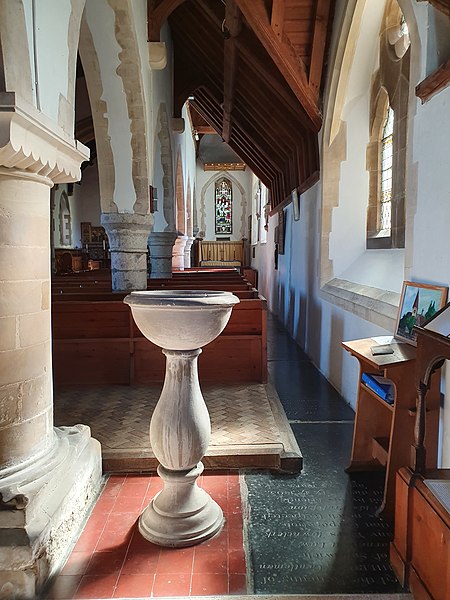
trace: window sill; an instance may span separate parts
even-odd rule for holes
[[[320,293],[320,297],[324,300],[332,304],[350,312],[389,331],[394,332],[400,298],[400,294],[390,291],[348,281],[342,279],[334,278],[322,286]]]

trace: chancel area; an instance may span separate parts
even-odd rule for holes
[[[9,600],[255,595],[371,595],[420,600],[450,600],[450,391],[446,367],[449,356],[450,90],[450,6],[442,0],[6,0],[0,6],[0,598]]]

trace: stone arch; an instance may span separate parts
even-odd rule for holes
[[[80,54],[85,72],[87,85],[92,108],[93,120],[97,146],[99,170],[102,212],[118,212],[118,200],[114,197],[118,183],[116,176],[119,159],[122,166],[131,176],[134,197],[133,212],[144,215],[148,214],[149,200],[149,183],[147,157],[145,100],[141,70],[141,62],[136,34],[133,21],[133,11],[130,0],[107,0],[114,13],[114,29],[111,33],[120,48],[117,56],[119,63],[113,72],[110,65],[102,65],[96,49],[96,34],[89,30],[89,14],[84,16],[80,42]],[[112,130],[112,124],[104,115],[110,112],[110,108],[103,99],[106,95],[102,85],[101,73],[109,66],[108,76],[112,81],[118,74],[123,90],[123,100],[129,121],[131,154],[119,153],[117,149],[124,145],[119,130]]]
[[[103,87],[100,72],[100,66],[96,52],[93,39],[85,17],[83,16],[80,32],[79,52],[85,76],[91,108],[95,137],[98,169],[101,211],[105,213],[118,213],[118,208],[113,199],[115,183],[115,175],[114,162],[110,139],[108,132],[107,105],[103,98]]]
[[[247,204],[248,206],[247,195],[245,189],[239,181],[227,170],[226,176],[239,190],[241,194],[241,220],[240,235],[241,239],[246,237],[247,217]],[[200,228],[203,233],[206,229],[206,211],[205,198],[208,187],[217,180],[223,177],[224,173],[216,173],[211,176],[203,186],[201,191],[200,202]]]
[[[84,6],[84,2],[71,2],[71,10],[68,27],[68,64],[67,87],[65,95],[60,93],[58,111],[58,123],[61,127],[68,135],[73,136],[75,115],[75,99],[77,54],[79,43],[81,22]]]
[[[358,96],[355,90],[351,76],[355,61],[361,60],[359,40],[374,54],[374,48],[382,49],[386,35],[386,10],[391,0],[373,4],[367,0],[356,0],[347,4],[343,17],[340,35],[335,49],[326,90],[322,144],[322,179],[321,192],[322,196],[320,270],[320,284],[322,297],[388,329],[393,327],[398,299],[396,293],[376,289],[339,279],[330,252],[334,221],[332,212],[340,208],[341,200],[347,197],[339,192],[342,185],[343,162],[347,160],[348,145],[351,133],[348,124],[348,114],[344,112]],[[403,95],[408,105],[408,120],[402,124],[407,132],[412,129],[416,100],[414,93],[414,85],[419,79],[421,44],[411,0],[397,0],[407,22],[411,43],[408,51],[412,56],[409,86],[402,85]],[[408,205],[416,206],[416,191],[413,185],[408,195]],[[377,38],[366,35],[361,37],[363,24],[369,24]],[[363,93],[371,92],[373,80],[365,83]],[[367,141],[369,141],[370,128],[369,111],[367,111]],[[359,205],[359,214],[365,214],[365,205]],[[405,265],[408,265],[408,252],[405,252]],[[412,148],[406,147],[411,159]],[[359,131],[365,131],[363,122]],[[379,65],[373,64],[374,70]],[[368,188],[368,174],[366,170]],[[366,68],[365,73],[370,75]]]
[[[368,207],[367,232],[369,237],[376,233],[378,220],[379,220],[380,160],[381,155],[380,146],[381,133],[384,123],[387,108],[390,103],[388,91],[382,86],[380,88],[379,75],[378,73],[374,83],[372,95],[372,102],[369,144],[367,148],[366,165],[369,172],[369,190]]]
[[[175,231],[174,202],[174,179],[171,141],[168,116],[165,103],[161,103],[159,109],[159,116],[158,118],[160,125],[158,136],[161,150],[161,164],[163,171],[163,212],[167,225],[165,231]]]
[[[59,204],[59,239],[61,246],[70,246],[72,243],[72,228],[70,206],[68,196],[66,192],[67,191],[63,191],[60,197]]]
[[[186,221],[187,217],[185,196],[184,189],[184,181],[180,148],[178,149],[177,156],[176,178],[175,185],[176,216],[176,228],[179,234],[186,235]]]

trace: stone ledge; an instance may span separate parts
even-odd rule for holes
[[[398,293],[340,279],[334,278],[322,286],[319,293],[320,297],[324,300],[332,304],[350,312],[368,321],[376,324],[382,327],[388,331],[394,332],[400,297]]]

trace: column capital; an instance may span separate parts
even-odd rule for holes
[[[13,92],[1,92],[0,97],[0,165],[9,168],[14,168],[48,178],[54,183],[64,183],[77,181],[81,179],[81,163],[89,159],[89,149],[69,136],[45,115]]]
[[[102,213],[101,218],[101,222],[105,229],[108,235],[111,252],[146,252],[147,246],[147,242],[154,219],[153,214],[148,214],[144,215],[135,213]]]

